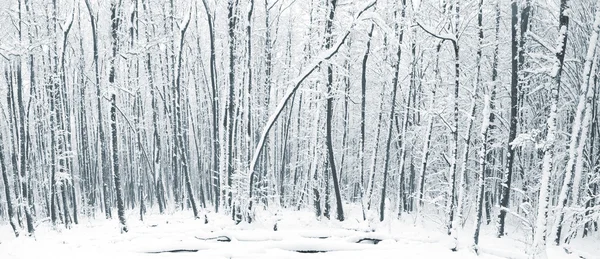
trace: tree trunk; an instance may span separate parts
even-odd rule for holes
[[[360,139],[360,150],[359,154],[360,164],[360,175],[359,184],[361,191],[361,201],[365,201],[363,196],[364,192],[364,164],[365,142],[365,125],[366,103],[366,97],[367,75],[367,63],[370,52],[372,35],[373,35],[374,25],[372,23],[368,33],[368,38],[366,46],[366,50],[362,62],[361,88],[361,115],[360,128],[361,132]],[[364,209],[364,202],[363,203],[363,220],[366,220]]]
[[[429,148],[431,144],[431,139],[432,131],[434,123],[434,114],[431,114],[426,133],[421,164],[420,180],[419,183],[420,184],[419,191],[419,197],[418,208],[417,213],[421,214],[424,203],[424,189],[426,177],[426,170],[428,162],[429,152],[430,154]],[[430,109],[434,109],[435,100],[437,87],[441,84],[441,79],[439,65],[439,54],[441,47],[441,42],[436,45],[436,58],[434,68],[435,83],[434,87],[432,91],[432,97],[430,105]]]
[[[187,153],[187,149],[184,143],[181,106],[181,79],[182,59],[182,55],[184,44],[185,33],[189,25],[191,17],[191,12],[185,22],[180,32],[180,42],[178,58],[176,86],[176,94],[175,98],[176,100],[175,111],[177,135],[177,144],[178,150],[173,152],[178,152],[178,158],[180,158],[181,162],[184,179],[189,201],[192,207],[194,218],[199,218],[196,203],[191,185]]]
[[[556,60],[552,72],[552,76],[554,80],[551,90],[551,98],[550,111],[547,121],[547,128],[546,142],[543,150],[544,152],[542,168],[542,172],[541,185],[539,193],[539,202],[536,221],[534,229],[534,236],[532,245],[531,256],[537,258],[546,258],[546,238],[547,220],[550,203],[549,199],[550,185],[550,178],[555,163],[554,150],[558,131],[557,124],[559,93],[561,82],[561,76],[564,60],[567,41],[569,22],[569,17],[566,13],[568,0],[561,0],[560,4],[559,27],[559,33],[557,40]]]
[[[117,207],[121,233],[128,232],[125,216],[125,210],[124,206],[121,181],[121,177],[119,169],[118,137],[117,130],[116,105],[116,95],[114,91],[111,95],[111,107],[110,111],[111,123],[112,148],[113,172],[116,193]],[[117,12],[117,3],[113,0],[111,3],[111,38],[112,54],[110,63],[109,78],[109,83],[112,88],[112,90],[117,92],[117,86],[115,85],[116,71],[116,67],[115,62],[117,58],[118,50],[118,38],[117,34],[120,26],[120,18]]]
[[[490,109],[490,97],[486,94],[484,97],[484,104],[482,120],[481,133],[482,140],[479,157],[480,164],[479,171],[477,188],[476,207],[476,217],[474,237],[474,250],[479,254],[479,239],[482,221],[482,215],[484,198],[485,186],[486,160],[486,155],[488,147],[488,135],[490,114],[493,112]],[[481,8],[483,0],[481,0],[480,5],[479,12],[480,18],[482,13],[482,8]]]
[[[385,217],[385,207],[386,193],[389,164],[389,158],[390,148],[392,137],[392,131],[395,113],[396,101],[396,96],[397,90],[399,83],[399,75],[401,59],[402,50],[401,48],[403,40],[404,30],[400,26],[405,27],[398,22],[395,25],[395,30],[398,36],[398,43],[396,53],[396,59],[394,64],[393,62],[393,67],[394,75],[392,81],[392,96],[390,116],[388,132],[387,136],[385,153],[384,162],[383,181],[381,198],[379,211],[380,215],[379,220],[383,221]],[[401,17],[400,21],[404,20],[406,13],[406,0],[402,0],[401,7]]]
[[[517,128],[519,120],[519,74],[520,66],[523,62],[523,52],[524,36],[528,27],[528,21],[530,6],[530,2],[528,0],[521,14],[521,37],[517,37],[517,28],[519,20],[518,15],[518,4],[515,0],[511,4],[511,80],[511,92],[510,117],[509,136],[507,144],[507,159],[506,172],[503,180],[500,204],[501,208],[498,220],[499,220],[497,232],[497,236],[501,237],[505,235],[505,220],[510,200],[510,195],[515,157],[515,150],[510,144],[515,140],[517,132]]]
[[[2,178],[4,186],[5,195],[7,206],[7,210],[9,222],[13,230],[16,237],[19,237],[20,233],[20,230],[18,226],[15,218],[15,214],[13,204],[14,202],[12,198],[10,187],[10,182],[9,182],[7,169],[5,165],[3,139],[0,133],[0,170],[2,170]]]
[[[98,141],[100,149],[100,164],[102,179],[103,179],[102,194],[105,211],[105,217],[108,219],[112,217],[111,212],[111,206],[109,198],[109,189],[108,187],[110,180],[109,168],[107,150],[105,139],[105,135],[103,127],[103,121],[101,100],[102,96],[101,94],[99,65],[98,56],[99,58],[96,22],[96,17],[94,14],[89,0],[85,0],[86,5],[89,13],[91,23],[93,44],[93,52],[95,76],[96,94],[97,103],[98,125]]]
[[[591,82],[591,75],[600,26],[600,2],[596,7],[596,13],[594,22],[592,35],[590,37],[585,60],[582,78],[583,82],[580,86],[579,91],[578,102],[575,113],[569,146],[569,156],[563,177],[563,184],[558,199],[557,212],[558,216],[556,222],[553,227],[554,245],[560,245],[561,241],[561,232],[565,215],[564,208],[568,204],[569,194],[571,194],[575,203],[578,200],[581,175],[583,149],[585,145],[591,110],[589,110],[593,96],[593,91]],[[572,174],[575,170],[575,175]]]

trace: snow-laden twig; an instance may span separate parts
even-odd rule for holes
[[[541,37],[534,33],[530,31],[528,31],[527,34],[529,36],[540,45],[548,50],[553,53],[556,53],[556,49],[542,39]]]
[[[455,36],[451,34],[438,34],[434,33],[431,29],[429,29],[422,25],[418,22],[416,22],[417,27],[418,26],[426,32],[436,38],[443,40],[448,40],[454,42],[452,43],[456,43],[457,40]]]

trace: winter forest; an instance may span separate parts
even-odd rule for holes
[[[600,1],[589,0],[176,0],[0,0],[0,234],[0,258],[179,258],[184,256],[202,258],[599,258],[600,251],[600,138],[599,65]]]

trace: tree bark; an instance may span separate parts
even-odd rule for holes
[[[102,189],[102,194],[105,211],[105,217],[108,219],[112,217],[111,210],[111,204],[110,204],[108,187],[110,180],[108,160],[107,149],[105,139],[105,135],[103,127],[102,105],[101,102],[102,95],[101,94],[99,65],[98,56],[99,58],[96,21],[96,17],[94,14],[89,0],[84,0],[89,13],[91,23],[93,44],[93,53],[95,77],[97,107],[98,125],[98,140],[100,151],[100,165],[103,182]]]
[[[559,93],[561,82],[561,77],[566,49],[569,23],[569,17],[566,12],[568,8],[568,0],[561,0],[560,4],[559,27],[559,34],[557,38],[557,49],[555,53],[556,59],[552,72],[553,82],[551,90],[551,98],[550,111],[547,121],[547,129],[546,142],[543,149],[544,153],[543,159],[541,185],[539,193],[537,216],[534,231],[534,236],[532,244],[531,256],[537,258],[547,258],[546,251],[547,219],[550,205],[549,198],[551,173],[553,169],[555,161],[554,157],[557,134],[558,133],[557,124]]]
[[[334,182],[333,184],[336,198],[337,218],[340,221],[344,221],[344,215],[341,198],[335,162],[335,157],[334,153],[331,133],[332,129],[333,97],[332,98],[333,71],[331,65],[327,65],[327,96],[326,119],[326,143],[328,155],[328,160],[330,172]],[[332,30],[335,11],[337,4],[337,0],[330,0],[329,5],[329,14],[326,23],[326,48],[330,49],[332,45]]]
[[[400,22],[395,23],[395,30],[398,35],[398,44],[396,47],[396,59],[394,64],[393,62],[392,68],[394,75],[392,81],[392,98],[388,132],[387,136],[384,161],[383,181],[381,198],[379,211],[380,215],[379,220],[383,221],[385,217],[385,207],[387,183],[387,179],[389,174],[388,170],[389,168],[390,147],[392,138],[392,132],[394,120],[396,103],[396,96],[397,90],[399,83],[399,75],[401,59],[402,50],[401,46],[402,46],[404,32],[403,28],[399,27],[404,27],[401,23],[403,22],[406,14],[406,0],[402,0],[401,5],[401,15]]]

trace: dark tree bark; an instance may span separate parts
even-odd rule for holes
[[[506,171],[502,186],[502,192],[500,204],[501,208],[506,208],[500,210],[497,236],[502,237],[505,233],[505,220],[510,200],[510,192],[512,181],[515,156],[515,150],[510,145],[516,137],[517,132],[519,109],[518,105],[519,89],[519,69],[524,57],[522,52],[524,36],[528,26],[529,1],[526,2],[526,5],[521,14],[521,37],[517,36],[518,16],[518,4],[516,0],[511,3],[511,39],[511,87],[510,96],[511,100],[510,117],[509,136],[507,144],[507,160]]]
[[[101,95],[99,64],[98,58],[99,56],[96,21],[96,17],[94,14],[89,0],[85,0],[86,5],[89,13],[91,23],[93,44],[93,53],[95,77],[96,93],[97,104],[98,126],[98,143],[100,147],[100,171],[103,180],[102,191],[103,203],[104,201],[105,216],[107,219],[112,218],[111,207],[109,196],[109,190],[108,186],[110,181],[110,171],[107,150],[105,139],[106,139],[103,127],[103,123]]]
[[[110,112],[111,122],[112,147],[113,171],[115,186],[117,205],[118,215],[120,226],[121,233],[125,233],[128,232],[125,216],[125,211],[121,183],[121,177],[119,169],[118,139],[117,125],[116,112],[116,94],[113,93],[111,96],[111,108]]]
[[[238,0],[228,0],[228,32],[229,54],[229,87],[228,108],[227,139],[228,143],[227,152],[227,185],[228,189],[227,194],[227,204],[233,213],[232,204],[232,192],[231,192],[233,168],[233,149],[234,119],[235,115],[234,110],[235,106],[234,101],[235,75],[234,67],[235,58],[234,54],[235,46],[235,30],[237,22],[237,18],[235,16],[235,12],[238,4]]]
[[[212,175],[215,201],[214,199],[215,212],[219,212],[220,196],[220,182],[221,184],[219,168],[220,160],[219,154],[220,150],[219,134],[218,97],[217,76],[215,46],[214,19],[206,0],[202,0],[206,12],[209,30],[210,46],[210,66],[211,88],[211,99],[212,121],[212,153],[213,157],[212,166]]]
[[[360,140],[360,151],[359,155],[360,163],[360,177],[359,182],[361,198],[361,203],[364,198],[364,164],[365,142],[365,125],[366,103],[366,97],[367,75],[367,64],[370,52],[371,46],[371,41],[375,24],[371,24],[368,34],[368,38],[366,46],[366,50],[362,62],[361,87],[361,110],[360,133],[361,131]],[[363,220],[366,220],[366,216],[364,210],[364,204],[363,206]]]
[[[479,254],[479,239],[482,221],[483,208],[485,189],[485,178],[488,147],[490,143],[488,137],[490,120],[492,112],[490,105],[491,101],[489,96],[486,92],[484,95],[484,102],[483,109],[482,124],[480,133],[482,140],[480,149],[479,160],[480,165],[478,178],[476,202],[476,217],[474,237],[474,250]],[[482,52],[484,36],[483,23],[483,8],[484,0],[479,0],[477,17],[478,23],[478,34],[477,59],[476,84],[481,85],[481,74]]]
[[[396,102],[396,96],[397,90],[399,83],[399,75],[402,50],[401,46],[402,46],[404,31],[397,22],[395,26],[396,33],[398,33],[398,43],[396,53],[396,59],[394,64],[393,62],[393,67],[394,75],[392,81],[392,96],[390,116],[388,132],[386,143],[385,155],[384,160],[383,181],[381,198],[379,211],[380,215],[379,219],[383,222],[385,215],[385,207],[386,195],[387,183],[389,164],[390,149],[392,137],[392,131],[394,122]],[[406,11],[406,0],[402,0],[401,5],[401,20],[405,19]]]
[[[128,232],[125,216],[125,210],[124,206],[120,172],[119,169],[118,136],[117,128],[116,99],[116,94],[113,92],[111,96],[111,107],[110,111],[111,123],[112,147],[113,171],[116,195],[118,215],[121,233]],[[110,62],[109,79],[109,83],[112,88],[114,88],[113,91],[117,91],[117,87],[115,84],[116,72],[115,63],[118,51],[118,32],[120,24],[120,18],[117,12],[118,7],[116,1],[112,0],[110,9],[111,11],[111,52],[112,54]]]
[[[14,209],[13,202],[10,185],[7,169],[5,165],[4,152],[4,148],[2,136],[0,133],[0,169],[2,172],[2,178],[4,186],[5,193],[7,206],[7,211],[9,222],[13,230],[16,237],[19,237],[20,233],[20,230],[16,222]]]
[[[568,11],[568,0],[560,0],[559,27],[556,44],[557,48],[554,51],[555,59],[552,74],[552,83],[550,92],[551,100],[547,123],[546,142],[543,149],[544,154],[543,158],[541,183],[538,201],[538,207],[531,253],[542,258],[546,257],[546,246],[548,215],[550,209],[551,173],[555,163],[557,162],[555,156],[555,149],[558,132],[557,118],[558,114],[558,104],[560,96],[561,81],[567,44],[570,17]],[[559,226],[558,232],[561,231]]]
[[[146,54],[146,66],[151,97],[153,131],[152,135],[154,145],[153,156],[153,180],[155,188],[155,193],[159,209],[159,213],[163,214],[166,207],[164,193],[164,186],[162,178],[161,161],[161,140],[159,135],[158,122],[159,111],[158,102],[156,95],[157,90],[154,81],[152,66],[152,59],[149,51]],[[150,11],[148,10],[146,1],[142,1],[143,8],[150,16]],[[147,40],[149,37],[149,33],[147,28],[146,32]]]
[[[179,153],[177,157],[180,158],[189,202],[190,202],[194,214],[194,218],[199,218],[198,211],[196,203],[191,185],[190,176],[188,165],[187,150],[184,143],[181,106],[181,79],[182,59],[182,55],[184,44],[185,33],[188,27],[191,17],[191,13],[187,19],[181,31],[179,51],[178,58],[178,62],[176,85],[176,102],[175,109],[177,136],[177,152]]]
[[[332,118],[333,100],[332,96],[333,72],[331,65],[327,65],[327,93],[328,95],[326,113],[326,143],[328,155],[328,160],[330,172],[334,182],[333,184],[336,198],[337,212],[337,218],[340,222],[344,220],[344,215],[341,198],[335,162],[331,132],[332,128]],[[330,0],[329,5],[329,14],[326,23],[326,48],[329,49],[332,45],[332,30],[335,11],[337,4],[337,0]]]

